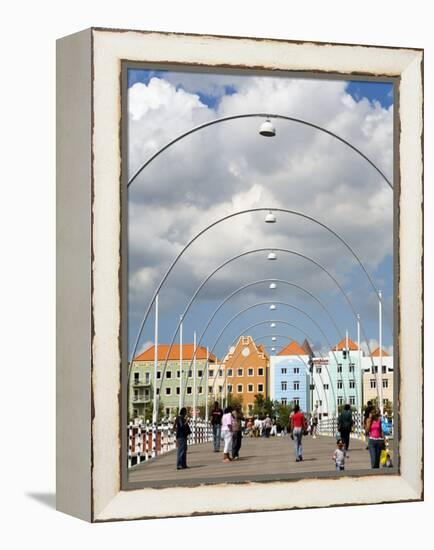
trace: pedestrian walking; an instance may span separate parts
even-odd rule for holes
[[[350,434],[352,430],[354,422],[352,416],[351,408],[349,404],[345,404],[344,409],[341,413],[338,418],[338,428],[344,447],[344,451],[347,459],[349,457],[348,453],[350,442]]]
[[[370,416],[370,415],[374,408],[372,404],[372,401],[368,400],[364,412],[364,425],[365,439],[367,444],[366,448],[368,451],[369,447],[368,445],[369,435],[367,431],[367,422]]]
[[[385,444],[380,413],[379,408],[374,408],[369,417],[366,424],[366,431],[369,436],[368,445],[371,461],[371,469],[378,469],[380,465],[380,461],[381,451],[385,449]]]
[[[263,428],[265,432],[264,434],[266,438],[269,438],[270,436],[272,425],[272,421],[268,414],[264,420]]]
[[[222,426],[221,431],[222,437],[224,441],[224,451],[223,462],[227,462],[231,461],[232,443],[233,429],[234,420],[232,414],[232,407],[227,407],[224,412],[222,419]]]
[[[336,470],[339,471],[343,471],[345,468],[345,457],[344,444],[341,438],[337,442],[337,447],[332,456],[333,459],[335,463]]]
[[[307,430],[307,426],[306,419],[304,415],[301,411],[299,405],[295,405],[293,413],[290,417],[291,429],[291,436],[294,441],[294,446],[295,452],[296,462],[299,462],[303,460],[302,453],[302,441],[303,433]]]
[[[311,434],[314,440],[317,436],[318,416],[318,410],[316,405],[312,413],[311,420],[312,424],[311,425]]]
[[[187,415],[187,411],[185,407],[180,409],[179,415],[176,418],[174,424],[174,429],[176,436],[177,460],[177,470],[188,468],[187,463],[187,437],[191,434],[191,430],[189,426]]]
[[[215,400],[213,408],[211,412],[211,422],[213,434],[213,446],[214,452],[219,452],[220,450],[221,430],[221,426],[223,414],[223,410],[220,408],[219,403]]]
[[[232,413],[233,419],[233,424],[232,447],[232,460],[238,460],[242,441],[242,428],[243,416],[241,406],[237,405]]]

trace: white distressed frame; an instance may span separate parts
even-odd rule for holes
[[[70,455],[82,466],[77,474],[65,465],[60,443],[58,465],[58,508],[91,521],[100,521],[246,511],[419,500],[423,498],[423,468],[422,265],[423,243],[422,225],[423,181],[422,139],[423,135],[423,54],[422,50],[290,42],[286,41],[98,29],[91,29],[59,41],[59,67],[69,60],[71,74],[58,77],[59,109],[64,110],[70,101],[72,133],[91,132],[93,161],[87,199],[91,198],[91,211],[85,221],[91,223],[91,288],[92,314],[89,328],[92,332],[91,353],[84,376],[86,380],[82,406],[89,412],[87,425],[75,424],[76,441]],[[120,327],[120,169],[121,60],[241,67],[390,76],[400,76],[399,133],[400,170],[399,237],[400,263],[398,281],[399,311],[400,403],[400,474],[324,479],[313,478],[284,482],[212,485],[184,488],[121,490],[119,396],[121,392],[119,331]],[[68,367],[66,358],[60,352],[58,356],[58,376],[60,380],[58,392],[58,441],[62,434],[65,411],[78,406],[61,383]],[[62,152],[64,144],[60,143],[58,175],[61,198],[74,167]],[[82,76],[82,87],[78,89],[74,103],[61,92],[66,82],[70,87],[74,71]],[[59,348],[68,346],[65,329],[59,321]],[[84,154],[87,143],[80,142],[75,147]],[[88,71],[90,65],[90,84],[80,71]],[[88,253],[88,243],[82,235],[81,240]],[[69,187],[64,193],[68,196],[75,192]],[[83,120],[84,128],[73,120]],[[65,207],[60,199],[60,215]],[[59,265],[59,281],[63,270]],[[60,235],[59,248],[64,243]],[[88,95],[80,99],[80,92]],[[76,303],[72,294],[68,299]]]

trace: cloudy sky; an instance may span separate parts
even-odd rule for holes
[[[259,136],[258,129],[264,119],[246,118],[215,124],[180,141],[154,160],[130,186],[128,198],[129,234],[129,348],[131,352],[144,311],[165,271],[191,238],[213,222],[229,214],[254,208],[284,208],[301,212],[319,220],[341,235],[355,250],[385,298],[383,341],[387,349],[392,345],[393,201],[392,190],[370,164],[341,142],[324,133],[301,124],[278,119],[273,120],[277,136],[270,138]],[[224,332],[213,351],[221,358],[236,337],[252,324],[273,319],[289,322],[295,327],[281,325],[278,332],[300,340],[308,333],[314,350],[325,350],[347,331],[356,340],[356,323],[348,305],[332,279],[313,262],[290,252],[276,252],[278,261],[267,261],[267,251],[255,252],[258,248],[280,248],[303,254],[326,268],[339,281],[360,315],[367,338],[373,346],[378,339],[378,301],[364,273],[341,242],[322,227],[297,215],[276,212],[277,224],[264,224],[265,211],[238,215],[215,226],[198,239],[180,259],[160,293],[160,342],[170,343],[180,316],[202,281],[225,261],[247,251],[253,252],[231,262],[210,278],[193,302],[184,322],[184,340],[192,342],[194,329],[200,335],[213,312],[226,297],[245,284],[276,278],[302,287],[320,299],[338,325],[338,330],[318,303],[302,289],[281,282],[271,291],[268,282],[259,282],[237,293],[219,310],[201,342],[212,348],[225,324],[241,310],[254,306],[236,318]],[[331,130],[360,149],[392,180],[393,176],[393,97],[391,84],[246,75],[130,70],[128,81],[128,157],[130,177],[155,152],[173,138],[195,126],[225,116],[248,113],[274,113],[302,119]],[[144,350],[153,339],[153,315],[149,316],[136,351]],[[271,332],[266,323],[248,331],[256,338]],[[280,304],[271,312],[267,302],[275,300],[295,307]]]

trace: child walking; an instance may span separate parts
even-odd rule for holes
[[[342,439],[337,440],[337,447],[332,456],[332,457],[335,462],[337,472],[338,471],[343,471],[345,468],[345,454],[344,445]]]

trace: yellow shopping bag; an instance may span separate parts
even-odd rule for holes
[[[385,466],[387,462],[388,456],[388,451],[385,449],[384,448],[381,452],[380,457],[380,464],[381,466]]]

